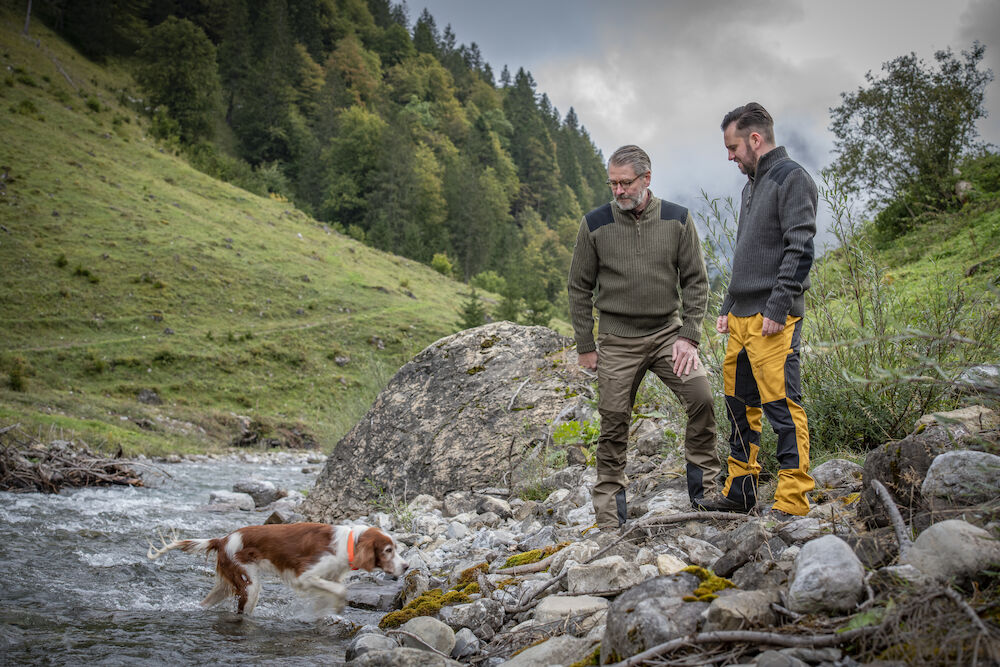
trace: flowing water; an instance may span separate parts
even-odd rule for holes
[[[250,617],[236,616],[234,603],[204,610],[198,604],[213,584],[214,568],[204,557],[174,551],[153,562],[147,558],[148,540],[175,530],[181,538],[219,537],[243,525],[263,522],[267,515],[259,512],[208,512],[202,509],[212,490],[229,490],[236,481],[254,476],[290,490],[311,489],[317,471],[303,473],[303,464],[269,465],[214,461],[201,463],[187,462],[163,467],[168,476],[144,472],[145,487],[97,487],[64,491],[58,495],[0,493],[0,664],[74,664],[325,665],[343,663],[346,640],[341,638],[348,624],[333,614],[317,618],[307,603],[277,581],[265,581],[258,606]],[[342,617],[358,624],[377,622],[382,614],[348,607]]]

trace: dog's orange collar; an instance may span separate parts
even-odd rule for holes
[[[347,542],[347,547],[348,563],[349,567],[353,570],[357,570],[358,568],[354,566],[354,545],[353,530],[350,530],[348,535]]]

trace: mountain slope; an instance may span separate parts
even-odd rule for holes
[[[30,39],[19,34],[22,18],[1,13],[0,48],[5,75],[0,91],[0,297],[0,426],[17,421],[30,431],[54,429],[57,435],[149,452],[227,443],[240,429],[239,414],[258,420],[265,435],[309,434],[327,449],[349,428],[395,369],[421,347],[455,330],[464,287],[415,262],[370,249],[328,229],[282,201],[258,197],[205,176],[148,138],[145,119],[130,108],[132,83],[126,73],[87,62],[36,21]]]

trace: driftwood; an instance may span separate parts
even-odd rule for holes
[[[141,475],[121,460],[96,456],[83,442],[55,441],[47,445],[21,432],[16,424],[0,428],[0,490],[19,492],[34,492],[57,493],[64,488],[110,485],[144,486]]]
[[[912,546],[912,541],[906,524],[886,487],[878,480],[873,480],[872,485],[890,517],[897,539],[900,557],[903,558]]]

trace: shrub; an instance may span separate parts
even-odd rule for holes
[[[445,253],[435,253],[432,258],[431,263],[432,268],[439,273],[445,276],[451,277],[453,273],[453,264]]]
[[[907,434],[917,417],[928,412],[950,409],[956,405],[955,379],[965,367],[997,358],[1000,323],[998,296],[990,293],[971,295],[962,286],[941,276],[933,288],[916,298],[907,298],[898,283],[885,279],[886,273],[854,218],[844,194],[834,188],[820,190],[834,217],[833,230],[840,244],[836,259],[820,261],[814,270],[804,327],[803,385],[812,441],[831,447],[843,447],[862,451]]]

